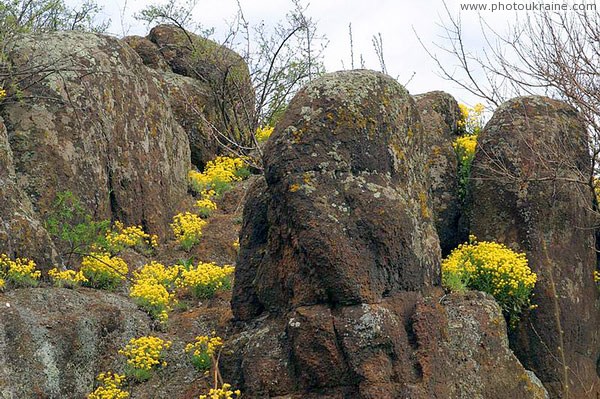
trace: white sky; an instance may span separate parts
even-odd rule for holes
[[[359,67],[358,55],[363,54],[367,68],[379,70],[379,64],[371,42],[373,35],[381,33],[383,37],[384,52],[388,73],[404,84],[415,74],[407,87],[412,94],[436,90],[444,90],[455,96],[458,101],[471,105],[478,102],[477,98],[438,76],[436,67],[421,46],[414,32],[413,27],[424,42],[433,49],[432,42],[440,43],[443,30],[439,25],[446,17],[442,0],[312,0],[306,13],[318,22],[319,31],[329,39],[329,45],[325,52],[325,64],[328,72],[342,69],[342,59],[346,68],[350,68],[350,48],[347,24],[352,23],[355,59],[355,67]],[[195,20],[205,26],[215,28],[216,36],[228,29],[225,21],[230,20],[237,10],[235,0],[200,0],[194,11]],[[266,26],[284,18],[285,14],[291,7],[290,0],[239,0],[251,25],[264,19]],[[468,46],[475,52],[483,48],[478,13],[474,11],[462,11],[461,16]],[[130,17],[148,4],[156,3],[162,0],[128,0],[124,25],[128,34],[146,35],[148,29],[144,24]],[[113,22],[110,32],[122,36],[120,16],[125,0],[104,0],[104,12]],[[480,16],[489,24],[499,31],[505,30],[508,22],[515,20],[514,12],[494,12],[486,11]],[[448,9],[454,14],[459,14],[461,0],[447,0]],[[452,66],[455,62],[452,58],[446,58],[447,65]],[[483,3],[498,3],[498,0],[478,0]],[[501,0],[502,4],[514,2]]]

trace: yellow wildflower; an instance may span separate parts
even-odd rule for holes
[[[125,261],[119,257],[113,256],[107,253],[93,253],[84,257],[82,261],[81,271],[88,281],[87,285],[95,288],[114,289],[118,287],[126,278],[128,271],[128,267]]]
[[[274,130],[274,127],[268,126],[264,126],[266,127],[259,127],[256,131],[256,140],[260,143],[265,141],[270,137]]]
[[[26,258],[16,258],[15,260],[11,260],[9,256],[5,254],[0,254],[0,276],[3,280],[11,283],[15,286],[20,287],[36,286],[41,275],[40,271],[36,269],[36,265],[34,261]]]
[[[97,387],[95,391],[88,395],[88,399],[127,399],[131,395],[120,388],[125,380],[125,376],[110,372],[99,374],[97,378],[101,385]]]
[[[531,271],[524,253],[516,253],[504,245],[498,243],[482,241],[478,243],[473,236],[470,244],[463,244],[454,250],[442,263],[442,272],[443,282],[453,281],[457,278],[464,282],[469,288],[483,291],[492,294],[503,309],[514,321],[522,309],[530,305],[529,299],[537,279],[536,274]]]
[[[221,388],[214,388],[210,389],[208,395],[200,395],[198,399],[233,399],[235,394],[236,399],[241,396],[241,391],[239,390],[232,391],[232,388],[230,384],[224,383]]]
[[[170,225],[177,241],[184,250],[189,250],[194,245],[198,243],[202,234],[202,229],[207,223],[198,216],[189,212],[181,213],[174,216],[173,221]]]
[[[196,267],[188,270],[182,270],[181,277],[177,282],[179,287],[185,287],[189,288],[194,296],[201,299],[213,297],[216,292],[220,290],[227,290],[231,288],[231,276],[234,271],[234,267],[226,265],[222,267],[212,263],[204,263],[200,262]]]
[[[52,280],[54,285],[58,287],[67,287],[74,288],[82,283],[88,282],[88,279],[86,278],[81,270],[77,272],[73,270],[59,270],[58,268],[54,268],[50,270],[49,269],[48,274]]]

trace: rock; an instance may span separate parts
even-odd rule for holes
[[[161,71],[168,84],[169,97],[177,119],[188,135],[191,148],[192,162],[200,169],[223,150],[223,138],[218,132],[234,137],[242,144],[249,144],[251,127],[254,123],[255,109],[254,91],[247,65],[242,57],[233,51],[215,42],[171,25],[158,25],[152,29],[146,39],[132,36],[125,39],[141,57],[147,66]]]
[[[14,161],[6,129],[0,117],[0,253],[4,253],[12,257],[30,257],[40,266],[48,262],[52,264],[55,260],[57,255],[53,242],[44,228],[29,199],[17,183]]]
[[[481,240],[499,241],[518,251],[525,251],[531,268],[539,276],[532,301],[538,308],[524,314],[517,330],[511,336],[511,345],[526,368],[533,370],[545,385],[552,397],[595,397],[600,394],[600,381],[596,368],[600,350],[600,310],[599,295],[593,280],[596,261],[594,232],[591,212],[594,193],[589,185],[591,170],[586,128],[573,108],[561,102],[543,97],[522,97],[511,100],[499,107],[480,135],[473,167],[473,212],[471,224],[472,232]]]
[[[260,262],[238,263],[235,280],[247,282],[254,277],[254,291],[261,308],[279,311],[287,308],[324,303],[345,305],[377,301],[400,290],[417,290],[439,284],[439,245],[432,218],[423,168],[425,155],[418,112],[411,97],[399,84],[387,76],[368,71],[352,71],[325,75],[299,92],[292,101],[265,148],[265,173],[267,184],[268,238],[264,250],[265,256]],[[264,208],[247,214],[241,234],[241,243],[252,248],[260,246],[255,241],[265,240],[259,227],[264,221]],[[247,307],[257,308],[239,299],[240,289],[234,292],[234,314],[239,318]]]
[[[122,40],[135,50],[136,53],[141,57],[144,64],[145,65],[153,69],[163,72],[171,71],[171,67],[167,64],[155,43],[144,37],[134,35],[125,37]]]
[[[381,399],[410,398],[414,399],[449,398],[548,398],[545,389],[536,383],[536,375],[524,369],[509,348],[505,322],[500,308],[489,295],[474,292],[463,296],[454,294],[442,298],[437,290],[427,298],[416,292],[398,293],[375,304],[364,304],[331,308],[326,305],[300,307],[283,317],[258,318],[247,326],[253,326],[232,338],[227,349],[238,359],[237,364],[224,356],[224,373],[235,386],[244,386],[244,395],[249,398],[336,398]]]
[[[427,143],[428,155],[426,164],[429,173],[431,186],[430,196],[433,204],[432,208],[435,218],[435,223],[443,256],[447,256],[451,250],[468,239],[468,230],[463,215],[463,205],[459,194],[457,162],[457,157],[452,144],[459,135],[458,124],[461,115],[458,104],[452,96],[444,92],[434,91],[414,96],[422,121],[424,137]]]
[[[52,288],[12,290],[0,296],[0,389],[0,398],[83,398],[92,391],[97,373],[112,370],[122,372],[122,360],[116,352],[132,338],[148,334],[150,321],[147,316],[125,297],[102,291],[87,289],[76,290]]]
[[[17,183],[29,197],[40,220],[44,220],[58,192],[69,191],[75,194],[96,219],[117,219],[129,225],[141,225],[149,231],[163,237],[168,233],[172,216],[187,192],[187,172],[190,167],[189,145],[185,133],[177,123],[165,94],[165,83],[159,74],[145,67],[134,51],[118,39],[89,33],[73,32],[52,33],[20,36],[6,52],[16,71],[35,71],[20,84],[26,101],[5,103],[1,110],[8,132],[9,145],[13,155]],[[43,69],[46,63],[61,72],[48,73]]]
[[[477,293],[443,296],[439,284],[440,250],[430,210],[424,168],[426,153],[425,142],[414,101],[398,83],[385,75],[369,71],[350,71],[325,75],[298,92],[265,147],[265,180],[257,180],[248,192],[240,240],[241,247],[235,275],[232,308],[236,321],[232,326],[233,335],[223,352],[233,354],[222,358],[222,375],[249,398],[379,399],[412,398],[545,398],[546,391],[530,376],[509,349],[505,323],[500,307],[488,295]]]

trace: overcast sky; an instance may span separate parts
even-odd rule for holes
[[[328,72],[350,67],[350,50],[348,24],[352,24],[355,58],[362,54],[366,62],[366,68],[380,69],[372,44],[372,36],[381,32],[383,39],[383,47],[388,73],[404,84],[409,82],[407,86],[412,95],[434,90],[444,90],[455,96],[459,102],[473,105],[478,99],[438,76],[436,67],[420,44],[413,30],[417,32],[423,42],[434,49],[432,42],[441,43],[444,31],[438,26],[446,17],[442,0],[312,0],[306,13],[318,23],[318,30],[330,40],[325,53],[325,64]],[[148,27],[130,17],[148,4],[152,4],[152,0],[128,0],[125,19],[122,25],[120,16],[125,0],[106,0],[100,3],[104,5],[104,12],[113,22],[111,32],[120,36],[124,33],[146,35]],[[194,13],[196,20],[207,27],[214,27],[217,35],[227,30],[226,20],[231,20],[237,9],[235,0],[199,0]],[[282,19],[291,7],[291,2],[287,0],[239,0],[250,23],[256,23],[262,20],[268,25]],[[478,12],[464,10],[461,14],[468,46],[475,51],[483,47],[480,31]],[[514,12],[493,12],[487,11],[480,14],[486,23],[501,31],[505,29],[507,23],[515,18]],[[460,10],[460,0],[446,0],[450,12],[457,15]],[[446,57],[445,62],[451,67],[456,61]],[[493,3],[489,0],[478,0],[483,3]]]

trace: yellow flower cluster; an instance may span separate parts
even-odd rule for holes
[[[476,148],[477,142],[477,135],[465,135],[457,138],[453,144],[453,148],[459,157],[462,164],[463,163],[472,160],[474,156]]]
[[[88,285],[95,288],[115,289],[125,280],[128,272],[128,266],[124,260],[116,256],[112,256],[108,253],[92,253],[82,259],[81,271],[88,281]]]
[[[2,278],[0,278],[0,291],[2,291],[4,289],[5,285],[6,284],[4,279]]]
[[[459,128],[465,133],[471,135],[475,135],[479,133],[483,126],[483,114],[485,110],[485,106],[479,102],[478,104],[471,108],[463,104],[459,104],[460,114],[461,112],[461,117],[458,123]]]
[[[185,251],[189,250],[194,245],[198,243],[202,234],[202,229],[208,223],[197,215],[189,212],[181,213],[174,216],[173,221],[170,226],[177,241]]]
[[[600,272],[598,271],[594,271],[593,273],[594,277],[594,281],[597,283],[600,283]]]
[[[213,189],[217,196],[230,187],[230,183],[242,180],[247,171],[244,158],[239,157],[235,158],[223,156],[217,156],[214,160],[207,163],[203,172],[198,172],[193,170],[189,171],[188,175],[192,188],[199,193]]]
[[[133,272],[134,280],[139,281],[144,280],[154,282],[154,283],[163,285],[168,288],[172,288],[180,272],[181,266],[177,266],[167,267],[160,263],[152,260],[150,263],[146,264],[141,268]]]
[[[127,363],[132,369],[149,371],[159,365],[164,367],[168,364],[163,359],[165,351],[171,347],[171,341],[166,341],[160,338],[152,336],[141,336],[143,337],[131,339],[124,349],[119,350],[119,354],[124,355],[127,359]]]
[[[77,272],[73,270],[59,270],[58,268],[54,268],[50,270],[49,269],[48,274],[52,280],[54,285],[58,287],[68,287],[72,288],[76,287],[82,283],[88,282],[88,279],[86,278],[81,270]]]
[[[231,388],[232,388],[230,384],[224,383],[221,388],[216,388],[210,389],[208,395],[200,395],[198,399],[233,399],[235,394],[235,398],[239,398],[241,395],[241,391],[239,390],[232,391]]]
[[[197,356],[204,352],[210,356],[215,355],[218,351],[223,345],[223,339],[217,336],[212,337],[206,336],[196,336],[194,342],[187,344],[185,348],[185,352],[190,353]]]
[[[260,143],[265,141],[270,137],[274,130],[274,127],[268,126],[264,126],[266,127],[259,127],[256,131],[256,135],[255,133],[256,140]]]
[[[196,368],[200,370],[207,370],[209,369],[221,347],[223,346],[223,342],[222,338],[215,336],[211,337],[207,336],[197,336],[194,342],[187,344],[184,351],[191,354],[191,361]]]
[[[40,271],[36,269],[36,265],[34,261],[26,258],[17,258],[13,261],[9,256],[3,253],[4,254],[0,254],[0,278],[3,282],[7,281],[19,287],[32,286],[36,286],[41,275]]]
[[[444,282],[457,277],[463,281],[467,287],[492,294],[505,312],[513,318],[518,316],[522,309],[529,304],[530,295],[537,280],[537,275],[530,270],[525,254],[515,252],[504,245],[492,242],[477,242],[472,235],[470,244],[463,244],[454,250],[442,263],[442,276]]]
[[[7,93],[6,90],[2,87],[0,87],[0,101],[1,101],[5,98]]]
[[[174,296],[174,294],[170,293],[163,285],[153,282],[150,280],[138,280],[132,286],[129,295],[135,300],[136,304],[148,312],[155,319],[162,323],[166,323],[168,319],[168,313],[172,308],[172,304],[176,303]]]
[[[175,286],[175,282],[180,272],[180,266],[166,267],[160,263],[153,261],[133,273],[134,277],[134,281],[129,294],[134,299],[136,303],[150,314],[154,318],[162,323],[166,323],[168,319],[168,313],[177,302],[174,295],[171,291]]]
[[[147,233],[139,226],[131,226],[125,227],[122,222],[116,221],[113,227],[105,236],[108,247],[112,253],[117,253],[126,248],[151,249],[158,247],[158,237]]]
[[[186,270],[182,270],[181,277],[177,282],[178,286],[189,288],[194,296],[200,299],[205,298],[211,298],[218,290],[226,290],[231,288],[231,276],[234,271],[234,267],[226,265],[222,267],[212,263],[204,263],[200,262],[197,267]]]
[[[208,217],[212,212],[217,209],[217,205],[213,200],[216,196],[215,190],[206,190],[200,193],[202,198],[197,201],[195,205],[198,209],[200,215],[204,217]]]
[[[125,380],[125,376],[109,372],[106,373],[102,373],[98,375],[97,379],[101,384],[95,391],[88,395],[88,399],[126,399],[130,397],[130,393],[121,389],[122,385]]]

